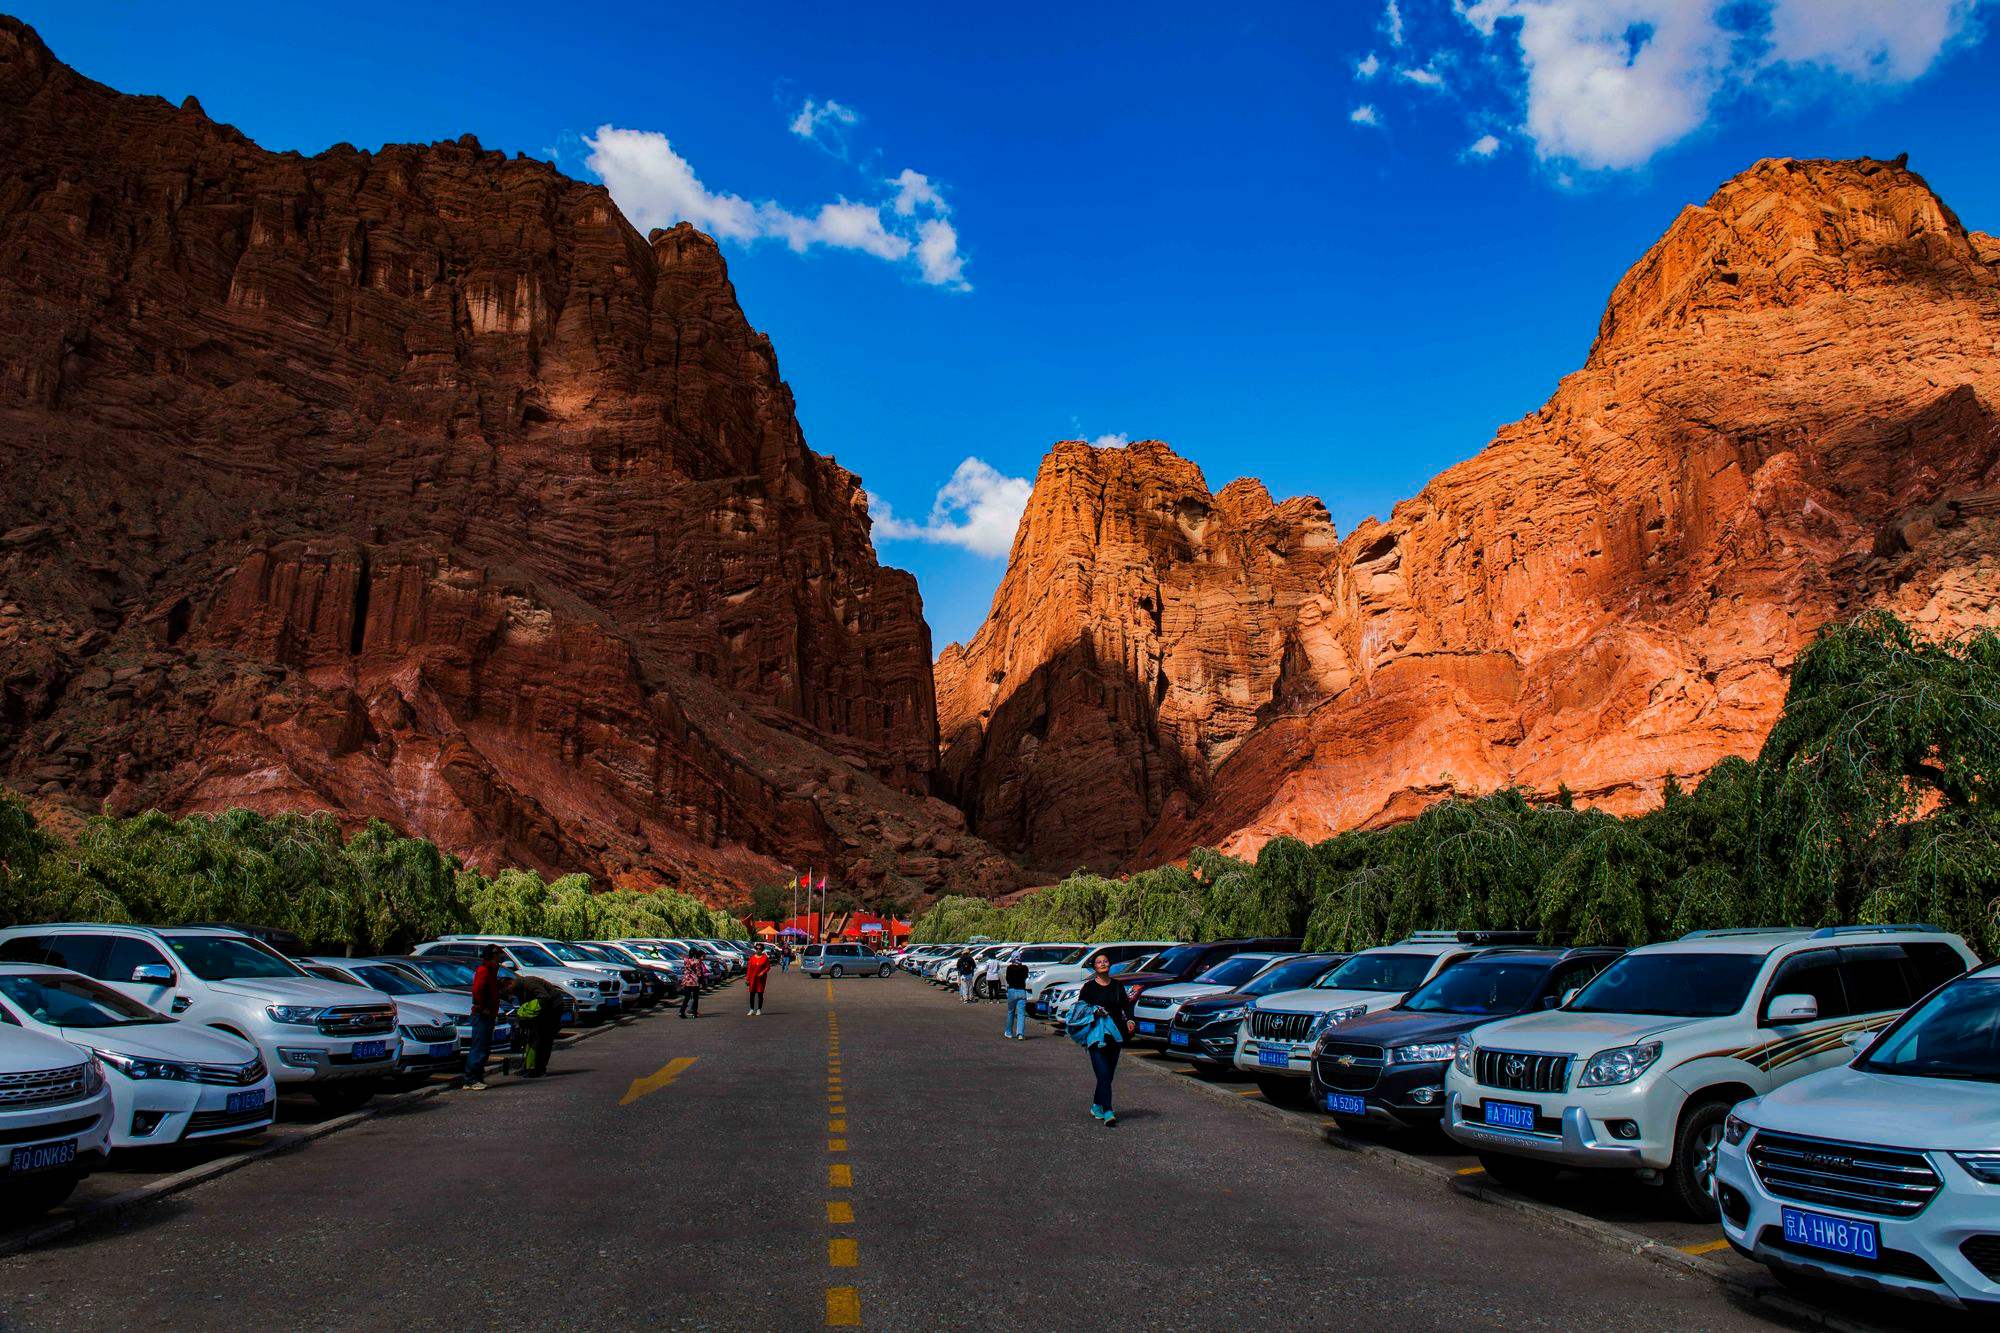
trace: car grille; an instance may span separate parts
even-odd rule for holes
[[[1910,1217],[1921,1211],[1941,1187],[1940,1178],[1925,1156],[1920,1152],[1758,1131],[1751,1145],[1748,1158],[1767,1191],[1779,1197],[1887,1217]]]
[[[59,1069],[6,1074],[0,1074],[0,1109],[14,1109],[75,1100],[84,1096],[87,1065],[80,1064]]]
[[[1379,1081],[1384,1062],[1384,1050],[1378,1045],[1345,1041],[1323,1043],[1316,1057],[1315,1065],[1321,1083],[1329,1088],[1344,1091],[1365,1091],[1374,1087]]]
[[[1305,1040],[1317,1015],[1309,1013],[1292,1013],[1276,1011],[1256,1010],[1250,1014],[1250,1035],[1255,1038],[1296,1043]]]
[[[1940,1283],[1941,1279],[1933,1267],[1919,1255],[1886,1247],[1880,1249],[1878,1258],[1872,1261],[1803,1245],[1786,1240],[1781,1226],[1768,1226],[1760,1230],[1756,1247],[1814,1262],[1868,1273],[1889,1275],[1929,1283]]]
[[[266,1069],[260,1058],[245,1064],[198,1064],[194,1067],[196,1071],[196,1081],[204,1084],[235,1087],[246,1086],[259,1082],[265,1077]]]
[[[426,1044],[456,1042],[458,1033],[455,1028],[447,1025],[407,1025],[401,1031],[410,1041]]]
[[[1134,1006],[1133,1012],[1136,1016],[1158,1021],[1169,1019],[1175,1011],[1175,1001],[1159,1001],[1153,1002],[1141,1001]]]
[[[1988,1234],[1969,1238],[1961,1243],[1960,1250],[1965,1258],[1988,1279],[2000,1281],[2000,1235]]]
[[[1534,1093],[1558,1093],[1566,1090],[1571,1056],[1483,1049],[1475,1054],[1477,1082],[1485,1086]]]
[[[323,1012],[317,1022],[318,1029],[323,1035],[340,1037],[385,1034],[392,1032],[395,1026],[395,1012],[392,1006],[347,1006],[331,1008]]]
[[[246,1111],[198,1111],[191,1114],[185,1133],[196,1134],[238,1127],[261,1125],[273,1119],[275,1106],[267,1100],[264,1106]]]

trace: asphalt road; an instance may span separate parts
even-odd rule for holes
[[[1605,1248],[1308,1139],[1268,1115],[1142,1069],[1120,1074],[1117,1128],[1089,1119],[1090,1079],[1083,1052],[1037,1025],[1028,1043],[1002,1041],[1000,1005],[962,1006],[905,977],[814,982],[795,973],[774,977],[767,1015],[747,1018],[739,986],[712,995],[699,1023],[655,1016],[560,1053],[548,1080],[447,1093],[0,1262],[0,1321],[11,1330],[167,1325],[374,1328],[398,1326],[600,1327],[612,1323],[748,1330],[850,1324],[887,1328],[1040,1328],[1094,1321],[1151,1329],[1219,1326],[1700,1329],[1775,1328],[1760,1308],[1739,1308],[1714,1284]]]

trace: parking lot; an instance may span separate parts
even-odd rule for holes
[[[1646,1259],[1480,1187],[1457,1188],[1462,1160],[1442,1152],[1413,1155],[1438,1171],[1420,1175],[1375,1152],[1342,1152],[1319,1138],[1319,1118],[1265,1106],[1241,1084],[1202,1081],[1136,1057],[1119,1076],[1121,1124],[1107,1130],[1086,1115],[1091,1080],[1080,1050],[1037,1024],[1025,1044],[1000,1040],[1000,1005],[966,1006],[907,977],[813,981],[794,972],[773,978],[767,1015],[748,1019],[736,985],[713,994],[699,1023],[662,1013],[625,1021],[561,1051],[543,1084],[501,1080],[483,1094],[451,1090],[392,1104],[344,1129],[153,1202],[119,1210],[0,1260],[0,1309],[9,1328],[50,1329],[199,1321],[371,1328],[393,1322],[577,1326],[615,1320],[694,1328],[817,1326],[1028,1328],[1105,1313],[1150,1327],[1283,1322],[1304,1326],[1744,1328],[1804,1326],[1810,1321],[1694,1270]],[[1603,1220],[1685,1245],[1698,1239],[1643,1217],[1646,1200],[1605,1198],[1587,1206]],[[177,1168],[165,1161],[93,1179],[83,1206]],[[288,1108],[275,1135],[311,1134],[310,1114]]]

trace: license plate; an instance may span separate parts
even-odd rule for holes
[[[1045,1002],[1037,1001],[1033,1007],[1034,1013],[1039,1017],[1046,1017],[1049,1012],[1049,1005]]]
[[[266,1100],[266,1095],[263,1089],[228,1093],[226,1109],[228,1113],[240,1113],[262,1109]]]
[[[1169,1039],[1170,1045],[1178,1047],[1187,1047],[1193,1043],[1190,1032],[1176,1030],[1171,1033]]]
[[[427,1053],[430,1058],[442,1058],[450,1056],[456,1052],[456,1042],[451,1043],[431,1044],[427,1046]],[[497,1029],[494,1037],[498,1040],[500,1035]]]
[[[9,1160],[10,1173],[21,1174],[43,1171],[70,1165],[76,1161],[77,1140],[72,1138],[54,1142],[13,1148]]]
[[[1873,1224],[1785,1206],[1782,1210],[1784,1237],[1789,1242],[1871,1261],[1879,1259],[1878,1228]]]
[[[1483,1105],[1483,1116],[1485,1124],[1509,1129],[1534,1130],[1536,1123],[1536,1107],[1508,1102],[1485,1101]]]
[[[1158,1029],[1158,1024],[1153,1021],[1140,1021],[1137,1025],[1140,1032],[1144,1034],[1151,1035],[1156,1033]]]
[[[1258,1054],[1258,1062],[1260,1066],[1268,1067],[1287,1068],[1290,1062],[1290,1053],[1288,1049],[1268,1047],[1260,1047]]]
[[[366,1041],[354,1043],[350,1053],[353,1058],[363,1060],[381,1058],[387,1053],[387,1041]]]
[[[1366,1104],[1364,1098],[1355,1095],[1330,1092],[1325,1095],[1326,1110],[1332,1113],[1360,1117],[1366,1115]]]

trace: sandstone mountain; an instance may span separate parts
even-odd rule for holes
[[[810,861],[865,889],[1007,888],[1015,872],[930,793],[937,755],[929,640],[913,578],[877,564],[857,478],[806,448],[770,342],[745,322],[715,243],[686,225],[641,238],[600,189],[463,141],[362,152],[342,144],[316,157],[266,152],[195,105],[120,95],[67,69],[19,22],[0,19],[0,780],[79,809],[329,808],[351,821],[377,815],[484,863],[585,870],[624,884],[738,885]]]
[[[1114,453],[1061,444],[1043,466],[989,619],[967,647],[948,646],[937,664],[943,782],[984,836],[1050,868],[1153,864],[1204,844],[1248,852],[1278,833],[1316,838],[1408,817],[1441,796],[1517,784],[1628,811],[1655,801],[1666,778],[1696,779],[1723,756],[1754,754],[1776,715],[1793,655],[1825,621],[1881,604],[1938,633],[2000,618],[2000,242],[1968,230],[1902,162],[1762,161],[1683,214],[1615,288],[1587,362],[1537,411],[1404,503],[1336,542],[1317,501],[1270,502],[1256,482],[1235,482],[1212,499],[1198,470],[1158,444]]]

